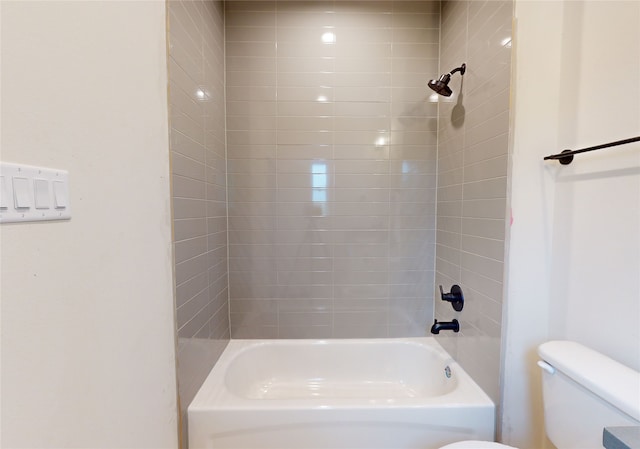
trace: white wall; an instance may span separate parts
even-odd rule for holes
[[[589,346],[636,369],[640,369],[640,199],[640,144],[634,144],[579,156],[568,166],[542,161],[543,156],[567,148],[575,149],[639,135],[640,131],[640,3],[623,1],[597,2],[533,2],[516,0],[515,74],[512,90],[513,97],[514,129],[511,202],[513,214],[508,269],[507,328],[505,346],[503,441],[524,449],[544,447],[539,371],[535,365],[537,344],[550,339],[571,339]]]
[[[73,218],[68,222],[15,224],[1,225],[2,379],[2,447],[168,448],[177,446],[177,417],[175,376],[167,115],[165,2],[1,2],[2,43],[2,160],[69,170]]]

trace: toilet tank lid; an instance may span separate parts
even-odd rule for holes
[[[539,346],[538,353],[541,358],[556,369],[636,420],[640,420],[640,373],[598,352],[573,341],[550,341]]]

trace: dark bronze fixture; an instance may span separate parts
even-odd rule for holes
[[[452,330],[457,333],[460,329],[459,323],[457,319],[454,319],[450,322],[439,322],[436,318],[431,328],[431,334],[439,334],[441,330]]]
[[[563,165],[568,165],[573,161],[574,155],[578,154],[617,146],[631,143],[640,141],[640,136],[632,138],[611,142],[582,149],[576,150],[564,150],[560,153],[544,157],[544,160],[557,160]]]
[[[459,312],[462,311],[464,304],[464,298],[462,290],[460,286],[455,283],[451,288],[450,293],[444,293],[442,285],[439,286],[442,300],[450,302],[454,310]]]
[[[466,65],[464,62],[461,66],[454,69],[450,72],[443,75],[437,80],[433,79],[428,82],[428,86],[437,93],[442,96],[449,97],[452,95],[452,91],[448,85],[451,79],[451,75],[457,72],[461,72],[461,76],[465,74],[466,69]]]

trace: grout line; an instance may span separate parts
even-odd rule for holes
[[[438,276],[437,265],[437,260],[438,230],[438,210],[440,185],[438,187],[438,179],[440,175],[440,132],[436,132],[436,156],[435,160],[436,166],[436,184],[434,202],[435,200],[435,206],[434,211],[435,217],[434,232],[435,236],[433,258],[433,285],[432,292],[433,296],[432,307],[432,318],[435,318],[436,312],[436,302],[437,296],[435,292],[436,278]],[[442,32],[442,2],[439,3],[439,26],[438,49],[438,70],[436,76],[441,72]],[[436,130],[440,131],[440,108],[441,102],[438,100],[436,111],[437,109]]]
[[[232,328],[231,323],[231,287],[229,275],[230,244],[229,233],[229,199],[228,166],[229,159],[228,155],[227,120],[227,86],[226,55],[226,33],[227,29],[226,24],[227,17],[226,2],[222,1],[222,30],[223,40],[222,44],[223,56],[223,97],[224,119],[225,124],[224,129],[225,166],[225,180],[226,224],[226,239],[227,243],[226,248],[226,262],[227,268],[226,272],[227,280],[227,322],[229,333],[229,338],[231,339]]]
[[[278,6],[279,2],[275,0],[274,25],[275,65],[275,116],[276,120],[275,133],[275,195],[276,211],[277,209],[279,185],[278,166],[278,136],[279,128],[278,124],[279,120],[278,106],[279,102],[278,93],[278,76],[279,72],[278,59]],[[280,298],[276,298],[275,304],[276,320],[276,331],[278,338],[282,338],[280,331]],[[276,282],[276,291],[279,290],[280,282],[280,274],[277,268],[277,257],[276,259],[276,272],[275,276]],[[275,217],[275,235],[277,236],[279,229],[279,221],[277,213],[274,213]]]

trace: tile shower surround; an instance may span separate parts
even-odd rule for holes
[[[438,300],[435,304],[435,317],[441,320],[458,318],[462,330],[454,337],[445,334],[440,340],[445,347],[495,401],[499,402],[500,355],[503,290],[503,277],[508,159],[511,38],[513,1],[455,1],[442,3],[441,72],[449,71],[466,61],[468,68],[463,80],[455,74],[450,85],[457,93],[440,104],[439,128],[437,229],[436,246],[436,285],[441,284],[447,288],[458,283],[465,293],[465,307],[461,313],[454,312],[449,304]]]
[[[182,447],[187,447],[186,408],[229,340],[227,261],[227,230],[224,81],[224,5],[219,1],[170,0],[167,4],[169,31],[169,84],[170,137],[176,294],[176,321],[178,332],[177,364],[182,430]]]
[[[463,332],[438,338],[498,404],[508,125],[511,17],[513,2],[442,2],[442,18],[439,2],[206,2],[169,0],[171,142],[176,269],[177,322],[179,329],[178,361],[181,407],[183,412],[230,336],[229,309],[231,313],[231,333],[236,337],[352,337],[424,335],[432,319],[434,285],[460,283],[468,300],[460,315],[438,299],[434,312],[439,319],[459,318]],[[448,101],[432,102],[425,81],[464,62],[469,65],[462,87],[458,75],[452,81],[453,90],[462,88],[463,102],[455,95]],[[230,227],[227,259],[227,218]]]
[[[434,260],[437,242],[436,285],[462,284],[468,302],[459,315],[439,300],[435,302],[436,317],[446,320],[456,316],[462,321],[462,334],[439,338],[496,401],[498,391],[508,125],[511,14],[512,2],[442,2],[442,38],[438,2],[226,2],[169,1],[171,136],[179,345],[178,359],[181,401],[184,409],[218,355],[214,346],[184,343],[225,342],[230,336],[228,317],[231,309],[231,333],[236,337],[312,337],[424,335],[432,319]],[[438,106],[424,87],[426,81],[464,62],[468,64],[463,87],[463,101],[440,99],[440,128],[436,127]],[[230,305],[227,301],[227,192],[228,196]],[[451,86],[459,88],[460,77],[454,76]],[[225,120],[227,131],[227,156],[225,162]],[[439,156],[436,152],[436,132],[439,136]],[[227,100],[225,117],[225,64]],[[440,38],[442,61],[438,62]]]
[[[223,338],[228,333],[227,316],[227,263],[225,127],[224,98],[224,27],[222,2],[169,1],[170,81],[170,103],[172,174],[173,191],[177,322],[179,337]]]
[[[295,2],[226,2],[226,70],[229,239],[229,273],[231,332],[233,338],[372,337],[424,335],[432,319],[435,237],[437,103],[431,101],[424,83],[438,72],[440,6],[438,2],[392,1],[369,2],[339,1]]]

